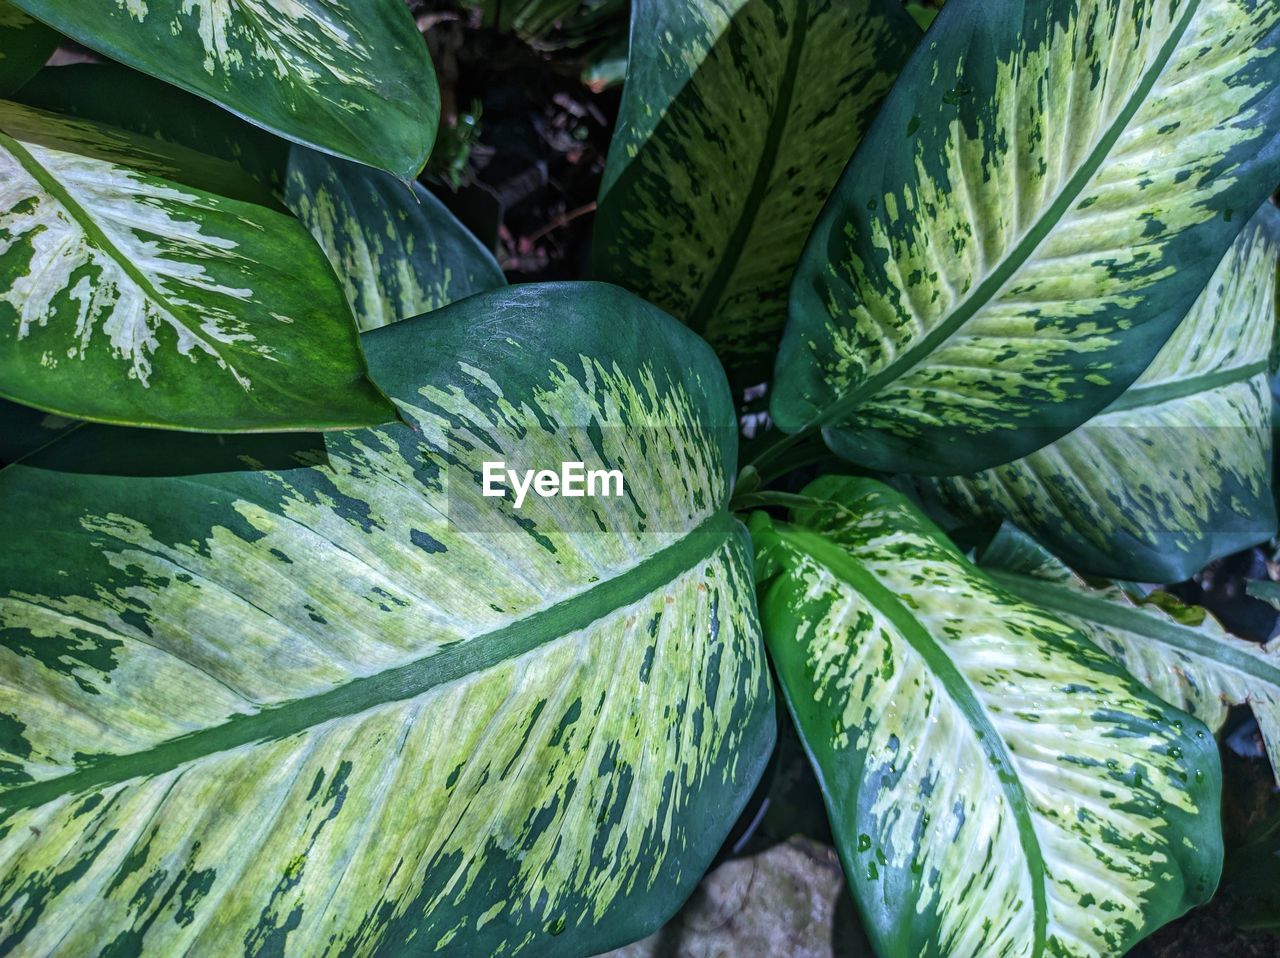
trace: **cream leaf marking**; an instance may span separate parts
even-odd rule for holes
[[[981,558],[987,573],[1007,590],[1049,610],[1076,628],[1164,700],[1196,716],[1215,732],[1222,730],[1232,706],[1249,706],[1255,714],[1274,769],[1280,769],[1280,639],[1264,645],[1234,637],[1203,609],[1185,605],[1169,594],[1155,592],[1146,600],[1137,600],[1115,585],[1093,588],[1049,553],[1019,532],[1005,529],[996,543]],[[1010,562],[1001,546],[1029,550],[1029,556]]]
[[[149,954],[260,948],[304,956],[473,948],[486,954],[545,953],[554,943],[590,954],[610,945],[609,934],[648,933],[686,896],[722,838],[717,819],[744,803],[769,751],[771,704],[756,620],[746,535],[724,509],[733,452],[732,406],[708,348],[657,311],[609,286],[519,288],[480,296],[367,336],[368,353],[413,425],[328,435],[322,455],[303,444],[298,465],[252,466],[277,439],[248,437],[226,454],[247,469],[145,479],[61,471],[50,458],[0,471],[11,516],[44,508],[59,558],[37,565],[10,555],[0,605],[0,943],[23,952],[93,950],[118,938]],[[478,467],[486,459],[537,460],[550,454],[628,470],[626,498],[529,501],[520,512],[482,496]],[[547,335],[538,319],[545,314],[615,319],[605,334]],[[589,354],[606,343],[645,343],[644,358]],[[193,460],[203,462],[215,441],[185,436]],[[163,455],[172,439],[146,432],[138,442]],[[91,427],[60,444],[94,445]],[[474,343],[478,316],[492,341]]]
[[[1181,581],[1213,559],[1268,536],[1276,523],[1270,490],[1271,416],[1267,368],[1275,317],[1276,264],[1280,249],[1280,213],[1269,202],[1241,235],[1186,318],[1137,382],[1098,416],[1065,437],[1021,460],[967,477],[908,480],[929,499],[964,517],[1012,521],[1085,571],[1147,581]]]
[[[117,357],[126,361],[128,377],[148,387],[152,356],[160,346],[154,330],[162,323],[176,333],[178,354],[194,359],[193,350],[205,352],[246,391],[253,383],[232,364],[222,347],[233,345],[270,360],[272,351],[248,332],[222,328],[235,315],[228,309],[207,305],[197,306],[180,291],[184,288],[244,302],[252,296],[252,290],[230,288],[214,282],[196,257],[234,258],[237,242],[203,233],[199,222],[174,215],[201,202],[199,198],[143,177],[122,167],[20,142],[0,132],[4,185],[0,206],[10,212],[0,215],[0,256],[22,241],[35,250],[30,271],[1,296],[18,314],[17,339],[25,339],[32,325],[46,326],[59,313],[53,301],[65,291],[78,306],[69,358],[84,358],[96,331],[107,337]],[[79,272],[86,269],[99,271],[96,282]]]
[[[897,3],[880,0],[785,0],[777,5],[753,0],[681,0],[675,4],[646,0],[633,8],[633,31],[654,39],[635,51],[601,191],[594,261],[601,277],[633,289],[689,324],[716,347],[735,382],[749,386],[766,378],[785,317],[786,288],[809,229],[919,32]]]
[[[939,473],[1017,458],[1097,412],[1135,378],[1209,278],[1205,250],[1225,250],[1237,232],[1232,207],[1262,200],[1262,160],[1271,141],[1276,102],[1269,79],[1280,12],[1249,0],[1207,0],[1128,7],[1100,2],[1062,3],[1045,10],[1013,1],[991,9],[963,1],[944,9],[930,51],[919,51],[904,75],[927,86],[938,102],[917,100],[906,86],[891,96],[814,233],[792,292],[792,326],[783,347],[774,417],[787,431],[823,427],[839,452],[894,470]],[[997,46],[995,60],[979,50],[987,39]]]
[[[416,183],[410,190],[388,175],[294,146],[286,183],[286,200],[323,249],[342,283],[360,329],[368,330],[436,310],[456,300],[505,285],[505,278],[493,256],[432,194]]]
[[[428,51],[410,13],[399,0],[366,0],[360,4],[336,0],[117,0],[86,5],[76,0],[16,0],[16,5],[109,58],[212,101],[255,124],[289,140],[391,172],[408,184],[424,165],[439,123],[439,93]]]
[[[203,68],[209,73],[246,71],[256,74],[265,63],[279,80],[294,77],[304,84],[319,79],[318,67],[340,82],[369,89],[375,86],[371,78],[373,53],[354,42],[352,34],[336,15],[343,4],[312,0],[184,0],[171,27],[176,33],[188,28],[187,18],[193,19],[206,52]],[[127,8],[134,0],[116,0]],[[140,10],[139,21],[145,21],[147,13]],[[252,53],[248,63],[242,50]]]
[[[808,596],[828,595],[835,600],[842,587],[854,588],[874,612],[877,628],[899,634],[922,664],[937,679],[938,691],[951,697],[955,710],[971,728],[990,767],[983,784],[989,789],[1003,793],[1001,805],[1014,819],[1017,845],[1023,857],[1032,903],[1033,926],[1030,930],[1035,942],[1045,941],[1047,918],[1044,858],[1029,809],[1030,804],[1009,751],[966,678],[903,602],[825,538],[802,530],[782,529],[778,535],[794,552],[797,573],[805,582]],[[848,662],[819,651],[813,658],[814,680],[820,686],[853,685],[861,675],[846,676],[839,669]],[[901,830],[917,826],[910,816],[902,816],[890,833],[881,837],[883,847],[898,850],[892,865],[902,867],[911,864],[905,856],[912,848],[911,836]],[[837,745],[850,746],[854,735],[853,715],[846,709],[841,717],[842,730],[836,738]],[[858,746],[863,749],[883,736],[864,730],[858,733]],[[889,799],[877,802],[876,810],[881,816],[890,817]],[[824,627],[837,623],[825,618],[809,632],[816,639]],[[935,901],[932,888],[920,904],[926,908]],[[939,862],[930,854],[920,854],[930,865],[938,868]],[[957,953],[967,953],[963,943],[956,942]],[[814,696],[825,700],[829,694],[823,690]]]
[[[586,629],[601,620],[602,614],[628,608],[721,557],[734,530],[734,520],[722,513],[714,515],[674,544],[647,557],[618,577],[609,579],[508,626],[440,649],[430,656],[372,676],[355,679],[338,688],[306,700],[296,700],[236,718],[227,723],[163,742],[145,751],[117,755],[71,773],[0,791],[0,810],[26,809],[61,797],[107,787],[141,777],[163,774],[211,755],[247,745],[285,739],[334,720],[358,715],[374,708],[417,698],[432,690],[528,654],[540,646]]]
[[[1216,816],[1216,752],[1207,730],[1144,690],[1068,624],[999,588],[974,568],[898,494],[871,481],[829,477],[804,491],[813,503],[797,510],[790,525],[752,517],[762,586],[761,614],[786,698],[817,768],[845,867],[879,953],[896,958],[941,954],[961,956],[1097,956],[1123,953],[1135,940],[1211,893],[1221,861],[1220,836],[1196,816]]]

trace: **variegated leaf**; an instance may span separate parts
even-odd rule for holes
[[[1275,321],[1276,266],[1280,245],[1280,212],[1269,202],[1240,236],[1193,309],[1139,380],[1103,413],[1060,440],[1020,460],[969,477],[907,479],[925,498],[968,520],[1011,520],[1082,571],[1148,582],[1184,581],[1213,561],[1270,538],[1277,526],[1272,494],[1271,401],[1267,371]]]
[[[0,396],[67,416],[106,422],[215,431],[346,428],[393,420],[396,409],[369,379],[349,308],[324,256],[297,221],[269,208],[225,195],[237,190],[270,203],[270,196],[227,164],[87,121],[66,119],[10,103],[0,103]],[[188,182],[212,185],[221,196]]]
[[[233,163],[275,193],[282,193],[290,150],[290,143],[190,93],[116,63],[84,63],[43,69],[12,98],[18,102],[46,111],[98,122],[188,148]]]
[[[1004,591],[971,565],[901,494],[871,480],[826,476],[804,491],[812,502],[788,523],[773,523],[763,513],[752,517],[765,636],[789,707],[818,772],[847,875],[880,958],[1013,958],[1121,956],[1143,935],[1210,896],[1217,882],[1222,853],[1219,813],[1220,772],[1214,739],[1198,721],[1159,701],[1066,623]]]
[[[423,168],[435,138],[439,115],[439,94],[428,50],[402,0],[148,0],[11,0],[17,6],[88,47],[116,60],[212,101],[274,133],[331,154],[384,169],[408,182]]]
[[[8,96],[21,87],[45,64],[58,45],[59,38],[57,33],[10,4],[7,0],[0,0],[0,96]]]
[[[416,182],[410,189],[384,173],[320,155],[303,147],[293,147],[286,189],[286,202],[312,233],[342,282],[360,329],[369,330],[438,309],[456,300],[507,284],[497,261],[439,200]]]
[[[1192,306],[1251,213],[1274,190],[1280,151],[1280,3],[1264,0],[949,0],[896,84],[815,228],[796,274],[771,411],[787,433],[821,429],[835,453],[885,472],[964,475],[1017,459],[1069,432],[1110,404],[1142,373]]]
[[[785,320],[787,288],[808,231],[920,32],[897,0],[636,0],[633,6],[632,46],[622,107],[603,182],[595,238],[595,266],[599,276],[633,290],[677,316],[710,341],[738,385],[752,386],[768,377]]]
[[[773,745],[774,707],[755,613],[748,539],[725,508],[736,443],[734,412],[722,373],[706,345],[652,307],[611,286],[526,286],[478,296],[365,336],[371,364],[413,425],[327,435],[321,449],[272,437],[171,436],[87,427],[0,475],[0,755],[0,941],[9,955],[116,953],[155,955],[591,955],[650,933],[688,897],[753,788]],[[484,497],[481,463],[502,460],[512,468],[558,468],[566,459],[625,473],[624,495],[607,498]]]
[[[978,559],[984,570],[1004,589],[1047,610],[1082,633],[1162,699],[1196,716],[1215,732],[1222,729],[1231,706],[1248,705],[1254,712],[1277,777],[1280,781],[1280,638],[1265,646],[1233,636],[1202,608],[1186,605],[1168,593],[1155,592],[1141,602],[1116,585],[1093,588],[1017,527],[1004,525]]]

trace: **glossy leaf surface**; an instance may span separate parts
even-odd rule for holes
[[[916,479],[914,485],[924,496],[966,520],[1009,520],[1047,545],[1071,565],[1085,572],[1146,582],[1183,582],[1213,561],[1269,539],[1276,529],[1272,487],[1271,397],[1267,373],[1275,320],[1276,267],[1280,248],[1280,211],[1268,203],[1236,242],[1193,309],[1138,381],[1104,412],[1065,437],[1023,459],[969,477]]]
[[[434,141],[439,117],[439,92],[427,48],[402,0],[362,0],[358,3],[336,3],[331,0],[114,0],[12,0],[19,7],[81,43],[115,60],[207,99],[287,139],[388,171],[405,180],[413,179],[423,167]]]
[[[1231,706],[1249,706],[1255,715],[1272,764],[1280,779],[1280,640],[1263,645],[1233,636],[1203,608],[1186,605],[1168,593],[1156,592],[1141,602],[1117,586],[1093,588],[1015,526],[1004,526],[981,556],[981,565],[1003,588],[1047,609],[1076,628],[1164,700],[1200,718],[1215,732],[1222,729]]]
[[[142,73],[114,63],[87,63],[48,68],[40,72],[13,97],[17,102],[51,112],[94,121],[178,145],[233,163],[275,193],[282,192],[291,144],[201,98]]]
[[[1110,404],[1143,372],[1197,299],[1251,213],[1273,192],[1280,149],[1280,5],[1263,0],[949,0],[903,72],[814,229],[792,287],[790,323],[779,356],[771,412],[786,433],[821,428],[833,451],[864,466],[888,472],[962,475],[1019,459],[1074,429]]]
[[[1143,935],[1209,897],[1219,877],[1222,854],[1219,814],[1220,771],[1214,740],[1201,723],[1155,698],[1069,625],[1003,590],[970,564],[901,494],[871,480],[826,476],[805,489],[813,504],[793,514],[794,523],[774,523],[762,513],[752,517],[765,637],[790,709],[819,775],[845,870],[880,958],[1047,956],[1121,956]]]
[[[285,200],[324,251],[344,287],[359,327],[365,331],[438,309],[458,299],[506,285],[505,277],[493,256],[431,193],[416,183],[410,188],[388,175],[295,146],[291,156]]]
[[[412,423],[285,444],[281,437],[136,436],[89,426],[0,475],[0,532],[10,544],[0,565],[0,943],[19,952],[166,954],[398,955],[416,953],[592,955],[653,932],[690,894],[753,789],[774,744],[774,707],[755,613],[749,541],[725,508],[737,434],[724,376],[707,347],[659,311],[613,287],[582,284],[511,289],[483,295],[365,336],[371,364]],[[625,495],[606,498],[483,497],[482,462],[553,469],[566,459],[625,472]]]
[[[689,324],[714,346],[737,384],[748,386],[767,380],[786,317],[786,291],[806,235],[920,32],[897,0],[636,0],[633,7],[631,56],[617,131],[608,157],[595,236],[595,264],[598,276],[633,290]]]
[[[369,379],[349,309],[325,258],[298,222],[257,203],[227,197],[235,191],[270,202],[262,190],[227,164],[96,124],[58,117],[14,104],[0,104],[0,396],[63,415],[114,423],[215,431],[348,428],[394,419],[395,408]],[[208,183],[218,193],[188,183]]]

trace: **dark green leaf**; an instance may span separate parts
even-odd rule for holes
[[[228,164],[102,125],[54,116],[10,103],[0,103],[0,396],[65,416],[114,423],[212,431],[348,428],[392,420],[396,409],[369,379],[349,308],[324,256],[297,220],[260,205],[226,197],[238,190],[261,195],[263,189]],[[220,196],[194,184],[214,185]]]
[[[7,0],[0,0],[0,97],[7,97],[29,80],[47,61],[59,43],[59,37],[57,33],[10,4]]]
[[[274,192],[282,192],[291,144],[194,95],[118,64],[102,63],[52,67],[41,71],[13,98],[18,102],[48,111],[99,122],[182,146],[233,163]]]
[[[753,790],[773,746],[775,708],[755,611],[749,539],[725,509],[736,442],[734,411],[721,369],[706,344],[651,306],[608,285],[582,284],[501,289],[365,335],[371,366],[413,424],[325,435],[322,448],[284,436],[208,437],[85,427],[0,475],[0,676],[0,728],[0,941],[6,950],[90,954],[162,955],[592,955],[647,935],[665,921],[691,893]],[[564,460],[625,473],[625,496],[611,498],[484,497],[482,462],[556,470]]]
[[[439,116],[439,94],[428,51],[403,0],[362,0],[346,4],[320,0],[78,0],[13,0],[14,4],[81,43],[117,61],[214,102],[272,132],[331,154],[387,170],[407,182],[422,169],[434,140]]]
[[[18,404],[0,400],[0,466],[16,461],[48,444],[78,424],[77,421]]]
[[[785,433],[821,430],[834,451],[853,462],[882,471],[947,475],[972,473],[1020,458],[1066,434],[1109,405],[1143,372],[1190,309],[1250,215],[1275,188],[1280,147],[1280,4],[1265,0],[949,0],[898,81],[810,237],[792,289],[790,323],[779,354],[771,413]]]
[[[791,523],[774,523],[762,512],[752,517],[765,637],[788,705],[817,770],[848,879],[880,958],[1060,956],[1120,956],[1147,933],[1211,896],[1221,867],[1220,770],[1214,738],[1198,721],[1158,700],[1070,626],[1001,589],[965,559],[902,495],[872,480],[832,476],[809,485]]]
[[[1263,580],[1259,581],[1251,581],[1246,584],[1246,590],[1248,595],[1267,602],[1280,609],[1280,582]]]
[[[942,4],[941,0],[934,2],[919,2],[919,0],[907,0],[906,8],[922,29],[927,29],[937,16]]]
[[[706,0],[637,0],[633,8],[632,49],[618,127],[606,167],[595,237],[595,264],[598,276],[633,290],[686,322],[713,345],[739,388],[767,380],[786,317],[787,288],[807,234],[836,181],[919,34],[898,0],[737,0],[727,5]]]
[[[411,188],[376,170],[330,158],[301,147],[293,147],[285,200],[319,243],[342,282],[360,329],[368,330],[431,311],[461,298],[506,285],[503,273],[490,252],[426,189],[415,183]]]

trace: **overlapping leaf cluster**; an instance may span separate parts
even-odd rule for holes
[[[1280,8],[1268,0],[953,0],[943,5],[880,0],[633,0],[628,76],[599,204],[593,282],[508,287],[494,259],[415,177],[429,156],[440,108],[428,52],[401,1],[7,0],[0,11],[0,340],[0,538],[0,954],[593,955],[652,933],[686,900],[760,782],[775,746],[775,684],[819,781],[842,863],[873,947],[882,958],[1116,955],[1214,892],[1222,867],[1220,731],[1230,706],[1251,706],[1273,760],[1280,745],[1280,659],[1146,584],[1168,584],[1274,534],[1270,398],[1280,233]],[[485,462],[542,466],[573,460],[628,477],[620,498],[508,500],[482,494]],[[539,35],[568,18],[616,14],[617,4],[484,4],[498,27]],[[115,62],[40,69],[63,35]]]

